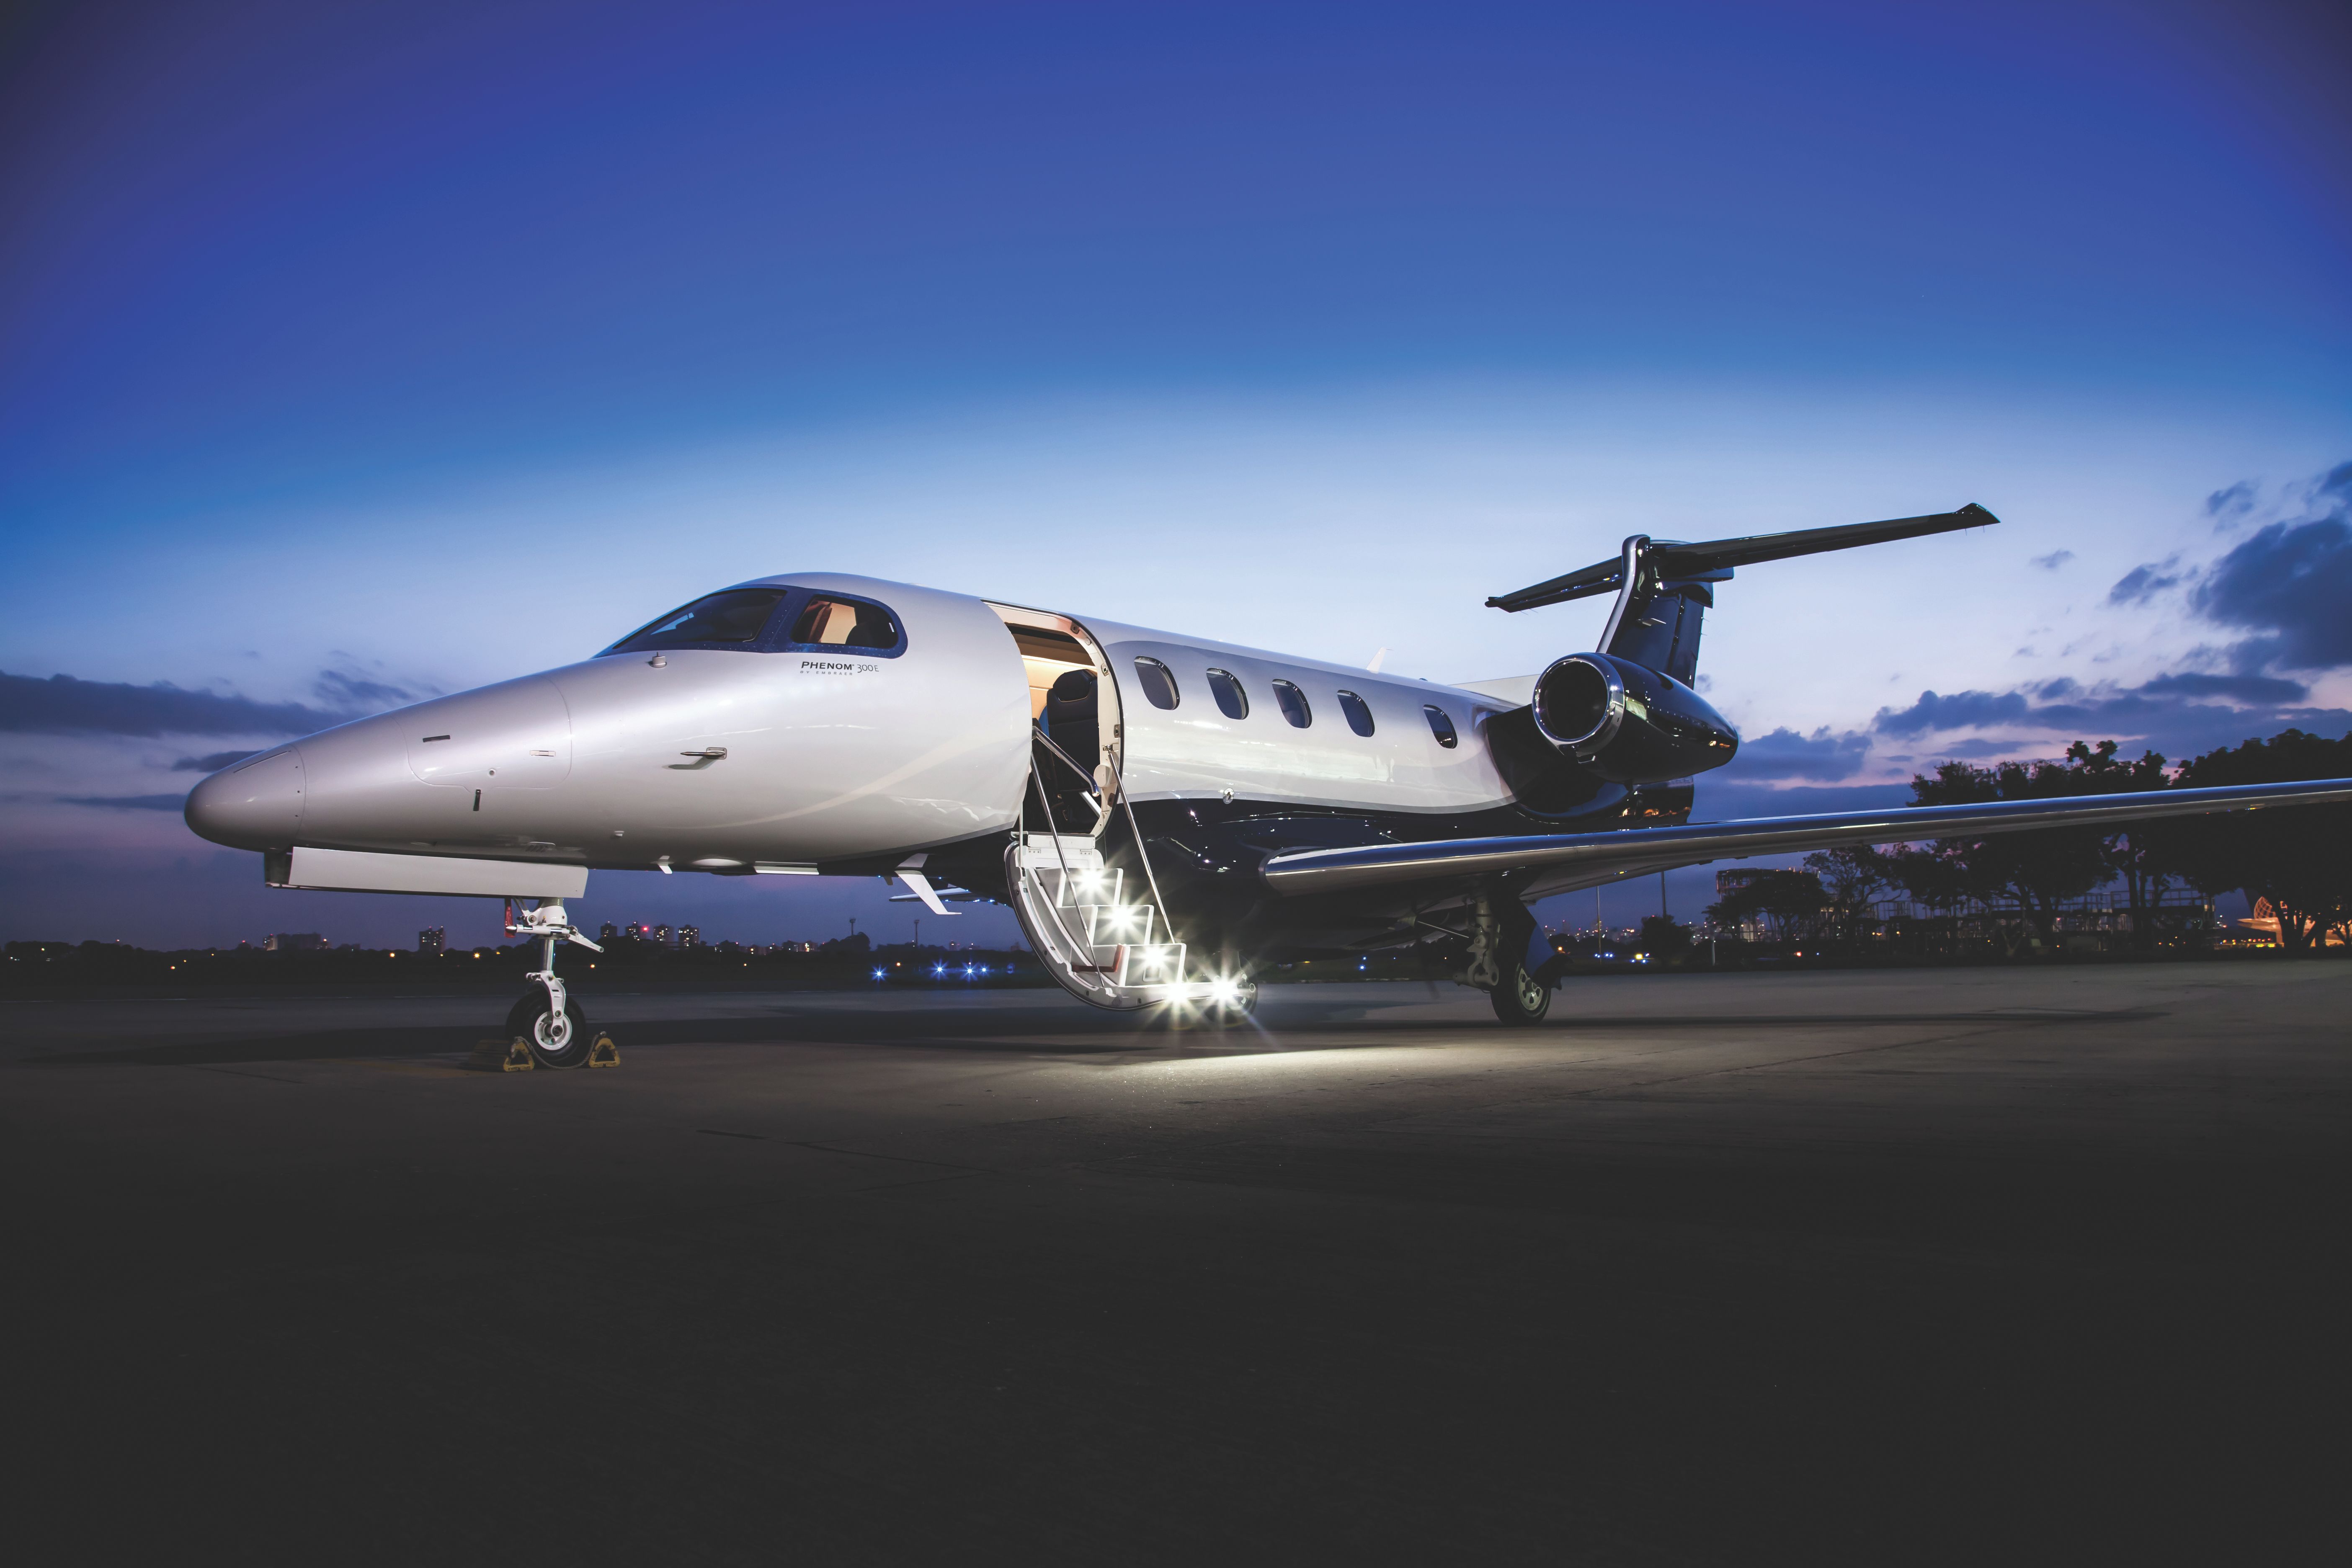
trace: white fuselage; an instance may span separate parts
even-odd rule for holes
[[[816,866],[919,851],[1009,828],[1020,821],[1043,678],[1006,626],[1024,613],[979,598],[862,577],[811,573],[745,584],[859,595],[887,606],[905,629],[900,651],[678,649],[656,655],[616,653],[356,721],[308,737],[206,780],[190,795],[188,820],[205,837],[254,849],[304,846],[375,852],[717,870]],[[1382,813],[1457,813],[1488,808],[1510,798],[1484,742],[1483,721],[1514,704],[1465,690],[1095,619],[1037,614],[1025,618],[1067,628],[1108,691],[1101,763],[1119,767],[1133,801],[1226,797]],[[1138,679],[1137,658],[1158,659],[1175,679],[1177,707],[1155,707]],[[1248,703],[1244,718],[1223,712],[1208,684],[1213,668],[1237,679]],[[1291,681],[1305,698],[1311,722],[1294,725],[1276,699],[1275,681]],[[1373,733],[1357,734],[1339,705],[1343,689],[1370,710]],[[1443,712],[1457,743],[1442,745],[1424,709]]]

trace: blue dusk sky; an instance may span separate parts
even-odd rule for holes
[[[1738,763],[1701,784],[1702,817],[1885,801],[1937,758],[2052,755],[2077,737],[2182,755],[2285,727],[2352,730],[2352,16],[2335,6],[2176,4],[734,5],[184,0],[14,7],[0,43],[0,935],[186,944],[318,929],[337,940],[493,939],[494,904],[265,892],[255,858],[196,841],[176,805],[205,763],[342,718],[571,660],[698,592],[769,572],[862,572],[1217,637],[1446,680],[1524,673],[1595,639],[1602,601],[1505,617],[1484,597],[1607,555],[1631,531],[1691,539],[1987,505],[2001,528],[1742,572],[1707,626],[1706,689],[1748,739]],[[878,886],[597,874],[583,918],[688,920],[745,941],[908,929]],[[982,911],[924,933],[1002,939],[1009,920]],[[1706,900],[1699,871],[1673,884],[1685,919]]]

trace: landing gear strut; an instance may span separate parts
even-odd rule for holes
[[[507,905],[507,931],[542,940],[542,968],[525,976],[531,986],[508,1015],[508,1037],[522,1038],[539,1067],[559,1068],[580,1067],[588,1061],[593,1046],[585,1014],[555,971],[555,950],[560,942],[572,942],[600,953],[603,950],[571,925],[561,900],[541,899],[530,910],[519,912],[511,900]]]
[[[1486,990],[1496,1016],[1506,1025],[1532,1026],[1541,1021],[1548,1012],[1551,998],[1550,987],[1527,966],[1528,949],[1535,932],[1535,921],[1517,898],[1506,891],[1481,892],[1474,907],[1471,946],[1463,983]]]

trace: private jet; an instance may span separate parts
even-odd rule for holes
[[[1703,617],[1738,567],[1997,523],[1975,504],[1954,512],[1697,543],[1629,537],[1610,559],[1486,602],[1508,613],[1613,594],[1598,649],[1564,656],[1535,676],[1451,686],[913,584],[819,572],[756,578],[695,599],[577,663],[347,723],[261,752],[199,783],[184,806],[191,829],[219,844],[259,851],[270,887],[502,898],[509,931],[541,942],[541,962],[507,1023],[541,1066],[576,1067],[591,1054],[589,1019],[555,969],[558,944],[588,942],[567,913],[599,868],[721,876],[847,876],[893,879],[932,910],[978,898],[1007,904],[1054,981],[1083,1003],[1216,1024],[1247,1012],[1265,966],[1296,956],[1419,949],[1433,972],[1485,991],[1505,1024],[1541,1021],[1553,989],[1530,959],[1535,900],[1719,858],[2352,799],[2352,780],[1693,823],[1694,778],[1733,760],[1740,736],[1695,689]]]

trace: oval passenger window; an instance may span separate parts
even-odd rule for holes
[[[1444,710],[1434,705],[1424,705],[1423,710],[1433,733],[1441,746],[1449,749],[1457,746],[1457,734],[1452,720]]]
[[[1286,680],[1276,679],[1272,684],[1280,710],[1285,719],[1294,727],[1306,728],[1311,724],[1311,712],[1303,691],[1295,684]]]
[[[1209,668],[1207,678],[1219,709],[1227,717],[1237,721],[1247,718],[1248,704],[1245,693],[1239,680],[1230,672],[1217,668]]]
[[[1148,657],[1139,657],[1134,660],[1139,683],[1152,707],[1171,710],[1178,707],[1181,700],[1179,690],[1171,670],[1162,662]]]
[[[1375,732],[1374,720],[1367,703],[1360,695],[1349,690],[1341,690],[1337,693],[1337,699],[1350,729],[1356,735],[1370,738]]]

